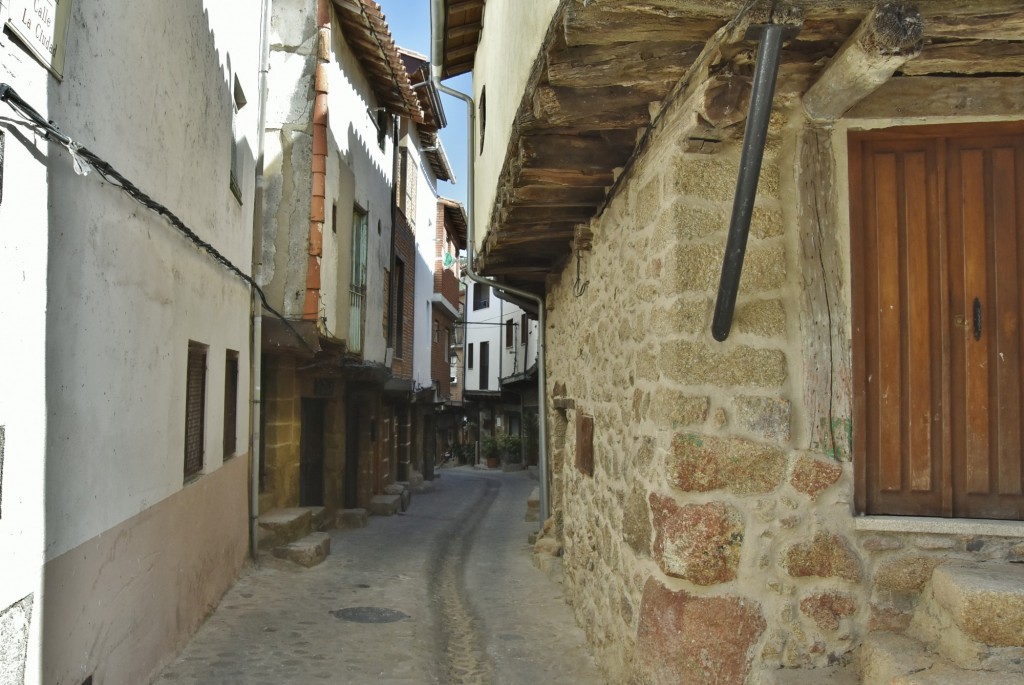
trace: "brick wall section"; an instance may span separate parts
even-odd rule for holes
[[[317,0],[318,51],[314,87],[312,174],[312,190],[310,206],[310,228],[305,300],[303,308],[303,320],[316,320],[320,317],[321,287],[321,263],[325,212],[328,105],[328,77],[329,49],[331,42],[331,13],[329,0]]]
[[[404,267],[404,291],[401,302],[395,301],[395,307],[401,307],[403,314],[402,331],[402,350],[396,348],[391,372],[397,377],[411,379],[413,374],[414,334],[414,297],[416,250],[414,234],[403,212],[396,212],[395,243],[396,258],[402,260]],[[392,284],[396,285],[396,273],[392,272],[391,277]],[[397,345],[397,328],[391,343]],[[394,325],[398,326],[398,318],[394,316]],[[397,266],[393,271],[397,272]]]
[[[450,381],[451,373],[451,351],[448,346],[448,336],[446,331],[454,328],[454,318],[449,315],[438,307],[434,307],[432,316],[431,331],[435,330],[434,326],[437,326],[438,334],[438,339],[435,343],[432,337],[431,358],[431,376],[438,384],[438,392],[440,397],[444,399],[451,398],[451,385]]]
[[[552,512],[563,543],[566,593],[610,682],[743,684],[787,681],[772,674],[781,668],[813,668],[848,659],[868,630],[905,630],[923,581],[942,558],[1009,559],[1024,552],[1019,540],[949,535],[882,534],[854,531],[852,464],[813,447],[804,396],[808,372],[802,287],[807,282],[800,225],[805,212],[822,211],[831,230],[842,207],[801,207],[800,150],[803,122],[797,102],[783,95],[776,100],[732,331],[725,343],[714,342],[710,329],[739,162],[740,141],[724,141],[711,155],[686,151],[685,141],[695,119],[682,103],[672,106],[646,150],[603,214],[592,222],[594,246],[581,265],[591,286],[581,299],[573,296],[574,261],[548,291],[548,396],[574,400],[549,412]],[[727,616],[729,638],[688,659],[681,651],[680,616],[686,616],[686,632],[698,641]],[[593,416],[593,478],[575,468],[577,415]]]

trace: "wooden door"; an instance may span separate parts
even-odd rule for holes
[[[857,473],[857,507],[861,513],[1019,519],[1024,513],[1021,442],[1022,406],[1021,266],[1024,262],[1022,198],[1024,194],[1024,125],[979,125],[968,127],[918,127],[850,135],[851,243],[854,315],[855,417],[854,436]]]

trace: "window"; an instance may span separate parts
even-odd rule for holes
[[[407,217],[412,217],[415,211],[417,190],[418,168],[408,147],[403,147],[401,151],[400,174],[400,185],[401,189],[400,200],[400,208]]]
[[[514,332],[515,333],[514,329],[515,325],[512,319],[508,319],[505,323],[505,347],[513,347],[515,338]]]
[[[469,343],[467,347],[467,369],[474,369],[474,343]]]
[[[405,279],[405,271],[404,262],[400,259],[396,258],[395,263],[395,346],[395,358],[403,358],[404,342],[404,305],[405,295],[404,291]]]
[[[226,354],[225,373],[224,414],[223,444],[224,450],[223,455],[225,459],[232,457],[236,452],[237,429],[236,431],[237,417],[238,379],[238,355],[236,351],[228,350]]]
[[[480,147],[479,154],[483,154],[486,128],[486,86],[482,86],[478,109],[479,114],[478,114],[480,125]]]
[[[490,295],[490,287],[480,283],[473,283],[473,309],[476,310],[483,309],[489,307]]]
[[[353,211],[351,261],[349,327],[347,343],[350,350],[357,353],[362,351],[362,334],[364,301],[365,297],[368,218],[366,212],[356,206]]]
[[[480,343],[480,359],[479,382],[479,389],[484,390],[489,389],[489,342],[484,341]]]
[[[528,341],[528,320],[526,314],[522,314],[520,322],[520,341],[522,345],[527,345]]]
[[[241,158],[242,147],[239,142],[237,121],[239,111],[248,103],[236,74],[233,81],[233,102],[230,169],[229,187],[236,200],[241,204],[242,198],[240,180],[244,164]]]
[[[387,113],[384,107],[378,107],[376,110],[375,124],[377,128],[378,136],[378,145],[380,150],[385,150],[385,145],[389,129],[390,118]]]
[[[184,445],[184,477],[186,481],[200,474],[204,465],[205,411],[205,395],[207,347],[190,341],[188,348]]]

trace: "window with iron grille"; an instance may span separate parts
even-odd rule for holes
[[[184,478],[187,480],[201,473],[204,464],[205,396],[207,347],[190,341],[188,352],[184,447]]]
[[[236,449],[237,430],[236,432],[238,389],[238,355],[236,351],[228,350],[226,354],[225,373],[223,448],[224,460],[234,456]]]

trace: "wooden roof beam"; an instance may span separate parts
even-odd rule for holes
[[[919,11],[905,2],[885,2],[874,7],[835,56],[818,79],[803,96],[803,107],[813,121],[830,121],[840,118],[857,103],[889,80],[900,67],[921,52],[924,26]]]

